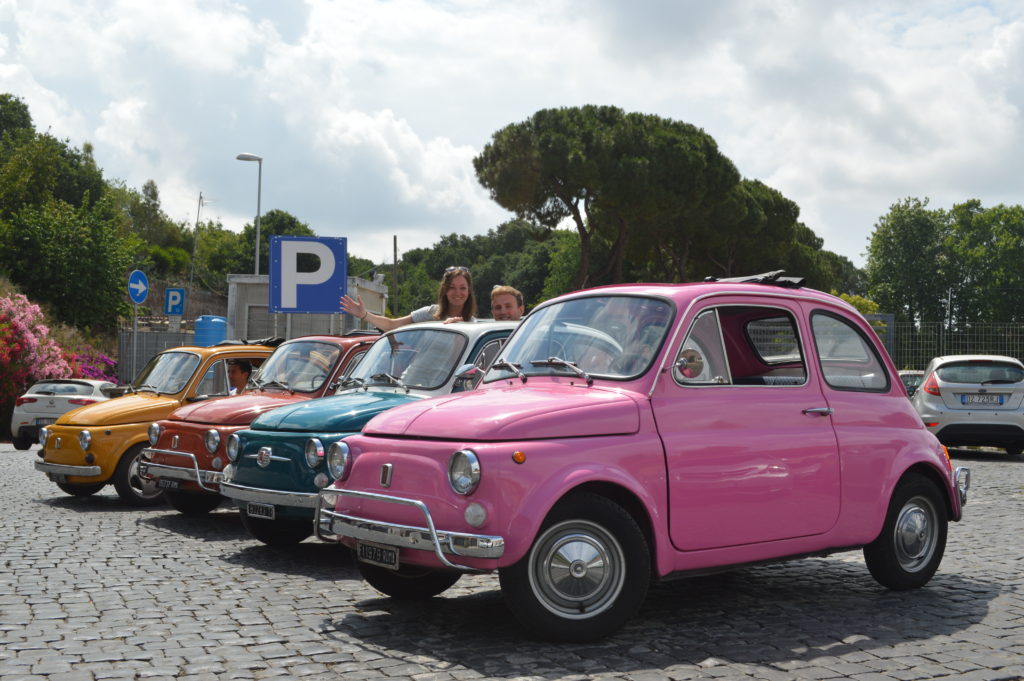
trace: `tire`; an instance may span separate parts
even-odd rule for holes
[[[948,521],[942,496],[934,483],[919,475],[910,475],[903,479],[897,486],[890,501],[885,522],[879,536],[863,550],[867,567],[876,581],[889,589],[904,590],[922,587],[932,578],[942,559],[946,542]]]
[[[36,439],[30,436],[18,434],[13,438],[12,443],[15,449],[23,451],[29,449],[36,441]]]
[[[124,503],[136,506],[154,506],[163,502],[163,489],[159,488],[155,480],[146,480],[141,477],[138,470],[143,444],[139,443],[129,448],[121,457],[117,465],[113,478],[114,485],[118,495]]]
[[[169,490],[165,490],[164,494],[170,506],[181,513],[188,515],[204,515],[217,508],[223,499],[217,494],[192,493]]]
[[[644,601],[651,579],[651,565],[648,544],[638,524],[623,508],[604,497],[587,493],[571,496],[559,503],[547,517],[529,552],[514,565],[499,570],[499,579],[505,602],[527,631],[543,639],[570,642],[588,641],[608,635],[623,626],[638,610]]]
[[[311,520],[280,519],[270,520],[259,518],[254,518],[248,515],[244,508],[239,508],[242,523],[248,532],[256,539],[269,546],[293,546],[313,535],[313,526]]]
[[[106,483],[75,484],[63,482],[64,483],[56,483],[61,490],[70,495],[78,497],[86,497],[95,494],[105,487]]]
[[[362,562],[357,560],[356,564],[364,580],[379,592],[396,600],[425,600],[444,592],[460,579],[462,573],[434,570],[408,565],[400,567],[397,571]]]
[[[1022,453],[1024,453],[1024,445],[1016,445],[1016,446],[1005,447],[1006,452],[1010,457],[1018,460],[1022,458]]]

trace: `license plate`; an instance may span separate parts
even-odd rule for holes
[[[357,556],[359,560],[368,563],[395,570],[399,568],[398,553],[398,549],[383,545],[361,541],[357,545]]]
[[[969,393],[961,395],[961,403],[964,405],[1002,405],[1004,396],[1001,394],[981,394]]]
[[[273,505],[269,504],[253,502],[247,502],[246,509],[247,514],[252,517],[270,520],[275,520],[275,508]]]
[[[36,425],[50,425],[55,423],[56,418],[38,418],[34,420]]]
[[[157,487],[165,489],[179,489],[181,483],[177,480],[161,478],[157,480]]]

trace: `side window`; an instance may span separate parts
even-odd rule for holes
[[[698,314],[673,364],[672,375],[676,382],[687,385],[714,384],[726,384],[730,383],[728,367],[725,360],[721,329],[716,311],[710,310]]]
[[[875,348],[862,335],[859,330],[847,321],[829,314],[819,312],[812,315],[812,328],[823,375],[827,384],[835,389],[863,391],[886,391],[889,387],[889,379]]]
[[[226,371],[226,364],[225,360],[218,360],[211,365],[202,379],[197,389],[196,395],[223,395],[228,393],[228,383]]]
[[[483,370],[487,370],[497,357],[504,344],[504,339],[496,339],[486,343],[478,355],[474,363],[478,367]]]

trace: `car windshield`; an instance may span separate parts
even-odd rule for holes
[[[436,328],[417,328],[413,325],[385,335],[374,343],[349,377],[360,380],[367,385],[393,385],[406,388],[435,389],[445,384],[458,366],[467,345],[467,338],[461,333],[451,330]]]
[[[1017,365],[1005,362],[985,360],[972,360],[960,362],[953,362],[939,367],[936,372],[940,380],[949,383],[985,384],[1007,384],[1021,382],[1024,378],[1024,369]]]
[[[281,386],[297,392],[314,392],[320,389],[323,384],[332,374],[341,352],[337,345],[316,341],[296,341],[280,345],[254,375],[252,379],[258,386],[265,387]]]
[[[29,392],[36,394],[55,395],[89,395],[93,393],[93,386],[90,384],[77,382],[49,381],[44,381],[36,384],[31,387]]]
[[[509,342],[488,374],[486,380],[544,375],[575,375],[588,380],[594,376],[618,379],[634,378],[647,371],[663,343],[672,315],[672,306],[667,301],[646,297],[621,295],[578,298],[540,308],[528,317]]]
[[[132,383],[132,387],[137,391],[148,391],[169,394],[180,393],[194,373],[200,361],[199,355],[189,352],[170,351],[158,354],[151,359]]]

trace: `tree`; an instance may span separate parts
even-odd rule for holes
[[[274,209],[261,216],[260,223],[260,273],[265,274],[269,272],[269,245],[271,236],[316,236],[315,232],[305,223],[289,213],[278,209]],[[255,228],[252,222],[244,226],[241,235],[241,251],[235,265],[234,273],[250,272],[254,270],[255,246]],[[305,260],[300,258],[299,263],[300,269],[304,264]]]

